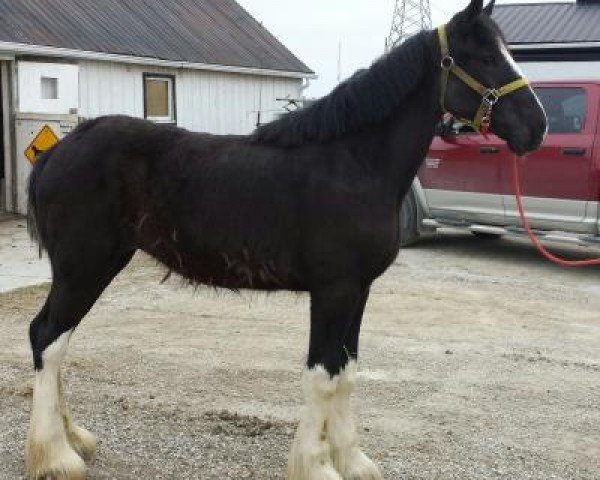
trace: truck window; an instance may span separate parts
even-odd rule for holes
[[[539,87],[534,89],[545,109],[548,119],[548,133],[580,133],[584,127],[587,110],[587,95],[584,89],[575,87],[555,88],[543,87]]]

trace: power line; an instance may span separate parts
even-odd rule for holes
[[[390,33],[386,42],[386,48],[390,49],[422,30],[432,28],[431,6],[429,0],[396,0]]]

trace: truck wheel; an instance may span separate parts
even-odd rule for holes
[[[473,235],[478,238],[484,240],[496,240],[501,238],[503,236],[500,234],[491,233],[483,232],[472,232]]]
[[[413,192],[409,191],[406,195],[401,208],[400,215],[400,244],[402,248],[413,244],[419,239],[418,216],[417,204]]]

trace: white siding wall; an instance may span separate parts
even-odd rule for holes
[[[297,99],[300,95],[301,79],[278,78],[191,70],[181,70],[101,62],[79,62],[80,74],[80,117],[89,118],[109,114],[124,114],[143,118],[143,72],[174,75],[176,79],[177,121],[178,125],[191,130],[222,134],[243,134],[251,132],[255,128],[258,110],[263,111],[262,122],[270,121],[275,113],[282,111],[282,104],[275,99],[290,96]]]
[[[596,80],[600,77],[600,62],[588,61],[583,62],[522,62],[520,64],[526,76],[533,81],[538,81],[553,80],[555,81],[576,79],[581,80],[591,79]]]
[[[65,114],[69,114],[71,110],[78,108],[78,66],[70,64],[34,62],[28,61],[19,61],[17,65],[19,101],[18,111],[24,113]],[[57,88],[57,99],[42,99],[42,77],[56,78]]]

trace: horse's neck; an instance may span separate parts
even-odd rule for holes
[[[370,151],[368,160],[371,165],[370,170],[381,176],[383,182],[388,186],[391,193],[399,197],[403,196],[413,180],[425,156],[433,138],[436,124],[442,114],[439,104],[439,83],[435,77],[435,73],[425,75],[422,84],[402,107],[398,108],[393,117],[386,123],[384,128],[375,129],[372,133],[371,143],[379,145],[376,149]]]
[[[420,70],[414,77],[414,89],[386,121],[353,137],[350,141],[354,143],[354,151],[362,157],[361,162],[368,162],[370,171],[381,178],[381,182],[391,194],[401,199],[413,180],[427,152],[435,131],[435,126],[441,115],[441,107],[439,102],[441,77],[439,69],[439,47],[437,43],[437,34],[433,31],[420,34],[419,55],[413,66],[417,65]]]

